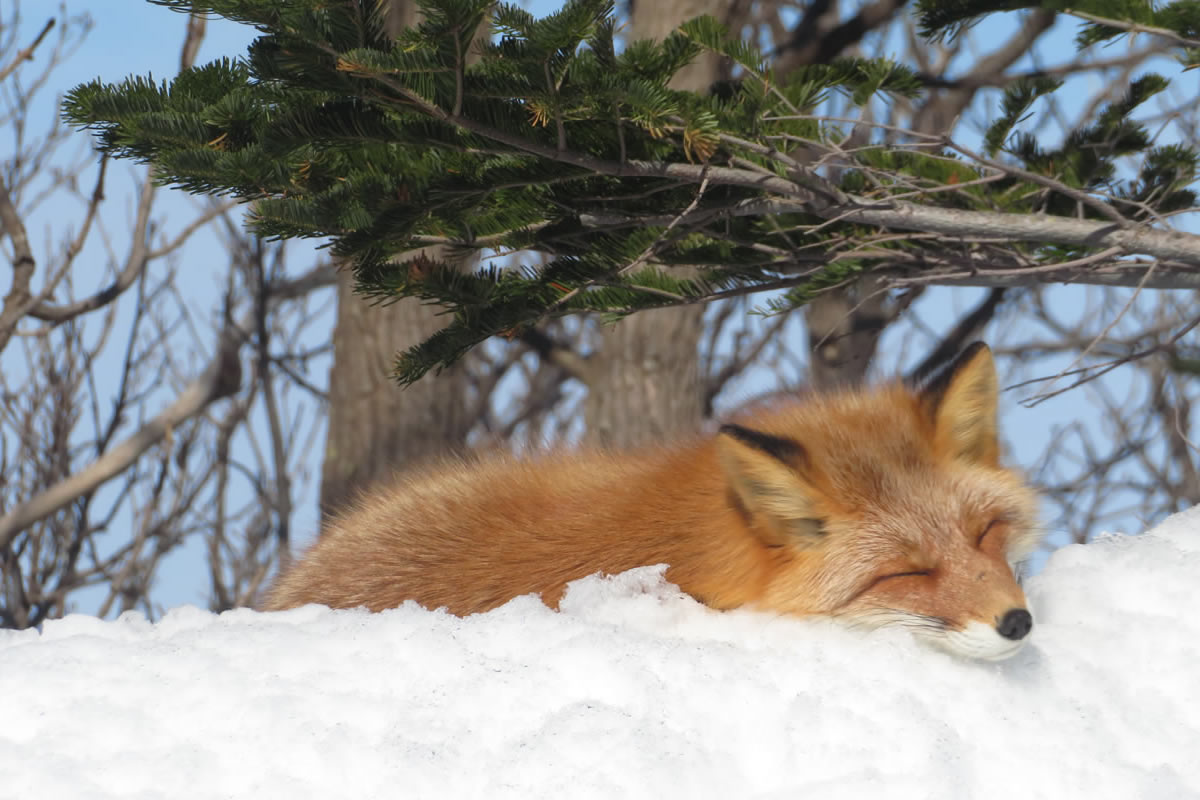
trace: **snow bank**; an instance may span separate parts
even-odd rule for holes
[[[268,615],[241,610],[216,616],[191,608],[176,609],[155,625],[131,614],[111,623],[78,615],[46,625],[43,632],[0,632],[0,798],[751,798],[1200,798],[1200,510],[1193,510],[1140,537],[1111,537],[1058,551],[1028,589],[1039,623],[1030,646],[1008,663],[971,663],[925,648],[901,632],[855,633],[822,621],[708,611],[663,583],[657,568],[576,583],[557,614],[528,597],[466,620],[410,606],[378,615],[309,608]]]

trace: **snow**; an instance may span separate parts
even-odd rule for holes
[[[558,614],[528,596],[487,614],[459,618],[410,606],[376,615],[311,607],[268,615],[240,609],[217,616],[194,608],[177,608],[155,625],[132,613],[112,622],[78,615],[45,624],[43,631],[0,631],[0,798],[802,798],[1200,798],[1200,507],[1137,537],[1111,537],[1059,550],[1026,588],[1038,621],[1031,644],[1009,662],[970,662],[927,648],[900,631],[856,632],[823,620],[798,620],[748,612],[717,613],[703,608],[663,581],[658,567],[573,584]]]

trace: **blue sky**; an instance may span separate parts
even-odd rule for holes
[[[55,82],[67,87],[98,77],[111,81],[131,74],[151,74],[158,78],[170,78],[178,71],[180,46],[184,39],[186,17],[167,8],[152,5],[142,0],[68,0],[65,4],[68,15],[88,14],[92,18],[93,28],[77,55],[56,74]],[[250,28],[219,19],[209,21],[204,43],[199,54],[198,62],[243,52],[254,36]],[[21,4],[26,25],[39,26],[57,8],[50,2],[27,2]]]

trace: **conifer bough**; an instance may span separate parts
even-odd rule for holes
[[[767,307],[786,310],[870,271],[893,282],[998,285],[1065,280],[1126,285],[1200,287],[1200,237],[1167,228],[1165,216],[1194,208],[1197,153],[1182,145],[1156,145],[1132,112],[1168,84],[1161,76],[1146,73],[1053,151],[1020,128],[1029,109],[1062,86],[1047,77],[1011,83],[979,156],[953,142],[880,128],[865,146],[842,150],[850,128],[820,115],[832,95],[855,108],[921,95],[924,83],[912,69],[887,59],[840,59],[774,76],[762,55],[709,18],[691,20],[661,42],[634,42],[618,48],[612,0],[574,0],[540,20],[518,7],[474,0],[429,0],[421,4],[423,22],[390,40],[374,0],[149,0],[181,11],[212,14],[255,26],[260,33],[244,57],[189,69],[167,84],[140,77],[79,86],[65,99],[65,117],[93,131],[103,152],[154,164],[159,180],[198,193],[229,195],[252,203],[251,224],[269,237],[328,237],[336,254],[352,263],[360,292],[383,301],[414,295],[447,308],[447,328],[399,357],[396,376],[404,383],[451,362],[491,335],[512,333],[549,316],[588,310],[618,316],[642,310],[780,289]],[[1147,19],[1114,19],[1075,5],[1089,16],[1078,46],[1153,27],[1170,33],[1185,56],[1194,44],[1188,14],[1147,11]],[[706,49],[735,63],[737,79],[700,94],[668,88],[671,77]],[[934,37],[991,9],[930,0],[917,7],[927,35]],[[415,252],[433,243],[483,255],[486,266],[465,272]],[[1136,178],[1117,180],[1119,158],[1135,164]],[[493,35],[477,35],[486,16]]]

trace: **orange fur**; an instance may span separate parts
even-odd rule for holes
[[[936,384],[917,391],[896,383],[873,389],[814,396],[796,405],[759,410],[720,434],[628,453],[547,454],[528,460],[494,457],[403,476],[389,488],[367,494],[329,525],[315,544],[274,586],[264,606],[271,611],[309,603],[383,610],[410,600],[457,614],[487,611],[520,594],[535,593],[555,607],[568,582],[599,572],[611,574],[639,566],[667,563],[666,578],[712,608],[752,607],[791,614],[828,614],[868,624],[905,624],[964,655],[1002,658],[1015,648],[1013,635],[990,639],[1006,613],[1026,606],[1009,564],[1035,545],[1033,494],[1014,473],[999,465],[995,423],[996,380],[990,352],[979,344],[967,350]]]

